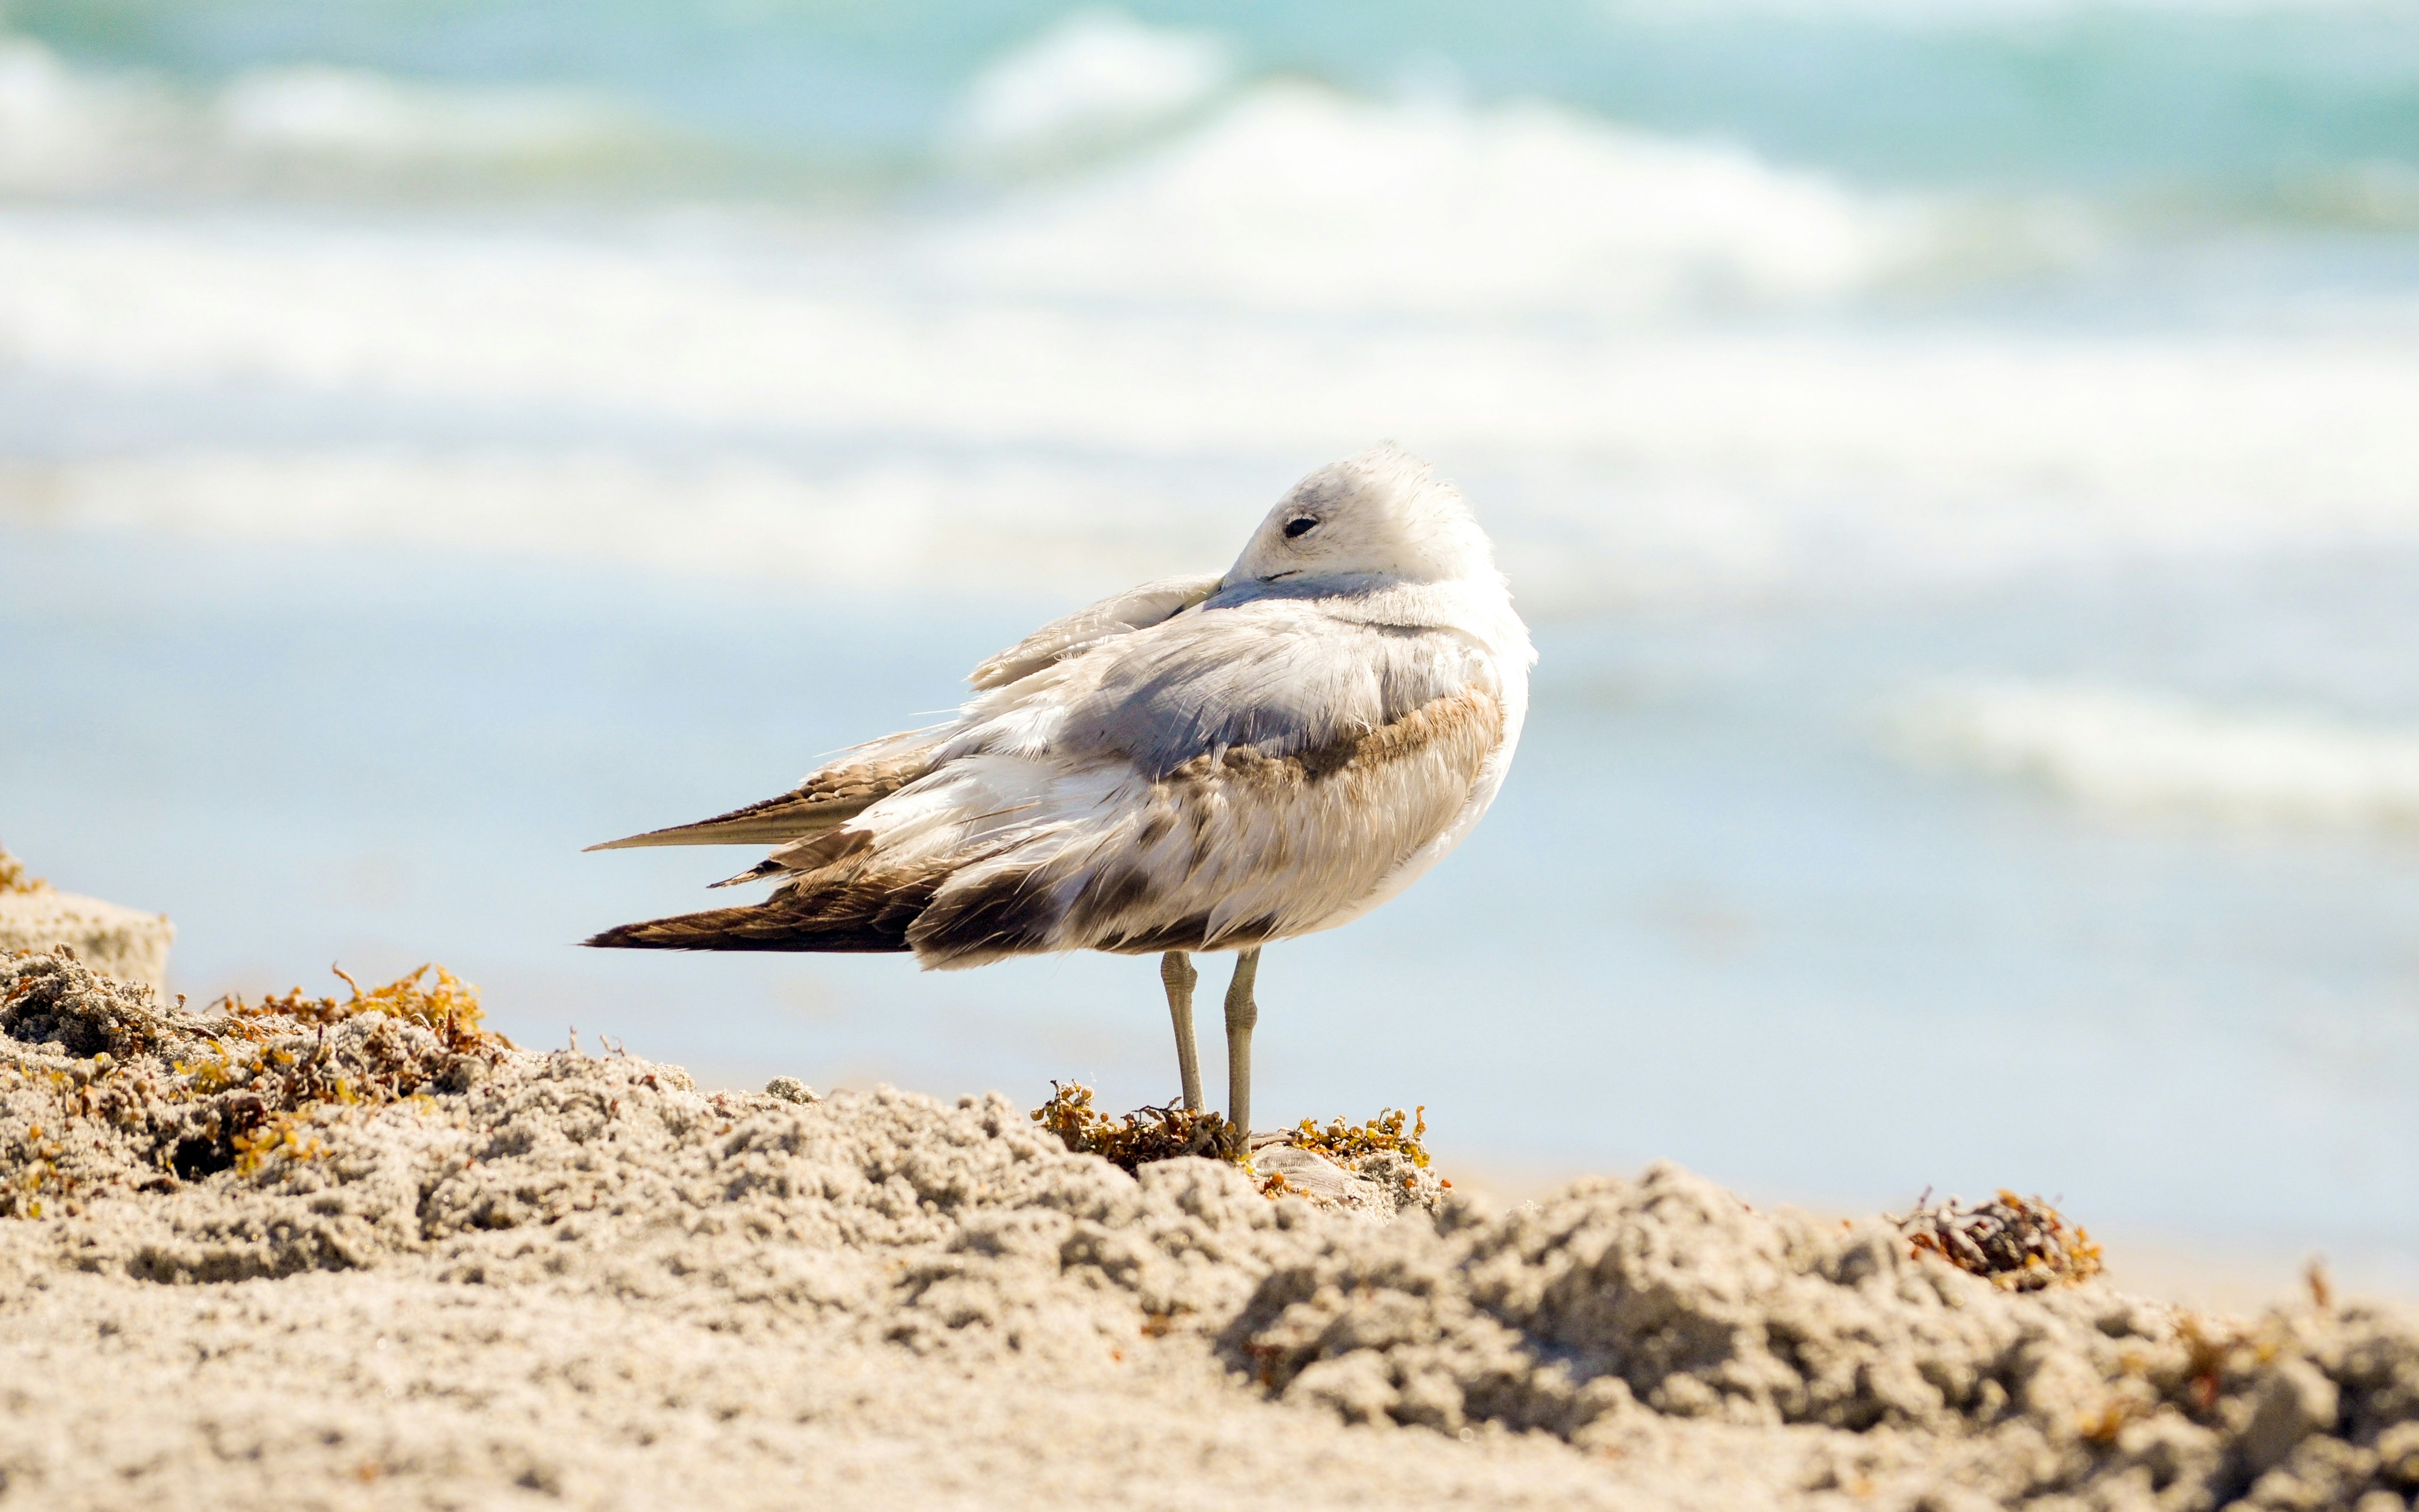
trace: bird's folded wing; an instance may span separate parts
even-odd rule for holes
[[[1474,685],[1433,699],[1391,723],[1325,746],[1283,756],[1245,744],[1194,756],[1155,780],[1138,772],[1103,793],[1070,781],[1063,796],[1039,783],[1036,800],[966,851],[920,903],[903,938],[930,966],[957,967],[1039,950],[1089,949],[1126,952],[1238,948],[1316,929],[1375,894],[1399,867],[1449,831],[1465,810],[1503,730],[1502,703]],[[833,876],[832,890],[855,890],[855,878]],[[975,786],[977,762],[963,779]]]
[[[1373,894],[1397,868],[1456,825],[1504,731],[1499,674],[1484,654],[1449,628],[1354,623],[1302,602],[1262,602],[1190,616],[1098,646],[1048,694],[1068,700],[1055,721],[1007,707],[994,724],[963,727],[943,752],[962,751],[916,792],[921,802],[960,815],[946,877],[920,904],[905,938],[928,965],[959,966],[1041,949],[1165,950],[1250,944],[1315,928]],[[876,854],[906,857],[885,834]]]
[[[1149,581],[1045,625],[1014,646],[987,659],[969,675],[970,685],[978,691],[1004,687],[1102,640],[1162,623],[1180,611],[1211,596],[1223,580],[1219,575],[1190,575]]]
[[[1261,599],[1171,621],[1097,648],[1079,670],[1092,675],[1070,679],[1063,719],[1052,733],[1061,756],[1120,756],[1155,779],[1190,761],[1246,745],[1270,757],[1288,758],[1344,748],[1430,702],[1474,686],[1500,696],[1500,671],[1482,649],[1454,630],[1431,625],[1375,624],[1336,615],[1313,600]]]
[[[815,773],[791,792],[706,820],[627,837],[586,848],[599,850],[652,846],[771,843],[790,841],[840,825],[931,770],[930,746],[917,742],[913,733],[888,737],[858,748],[851,757]]]

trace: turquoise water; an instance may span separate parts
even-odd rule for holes
[[[1450,88],[1479,103],[1536,97],[1656,131],[1725,135],[1781,160],[1828,166],[1872,182],[2166,196],[2171,207],[2324,214],[2296,193],[2322,195],[2328,170],[2378,162],[2411,165],[2419,150],[2419,16],[2395,3],[2083,3],[2079,0],[1959,0],[1939,4],[1684,1],[1522,4],[1133,5],[1123,11],[1147,24],[1214,34],[1235,55],[1233,88],[1268,76],[1306,75],[1363,93]],[[303,5],[282,0],[17,0],[10,23],[87,68],[152,69],[188,85],[208,85],[268,65],[331,64],[424,81],[589,88],[624,102],[704,163],[722,159],[810,170],[914,173],[978,72],[1070,11],[1042,0],[1012,4],[607,3]]]
[[[1287,1116],[1423,1100],[1452,1159],[1552,1172],[1674,1156],[1755,1195],[1866,1207],[2005,1184],[2060,1195],[2090,1222],[2356,1252],[2406,1274],[2419,1233],[2419,16],[2389,5],[1723,0],[1650,5],[1210,7],[15,3],[0,15],[0,838],[61,884],[174,914],[180,991],[261,990],[446,961],[527,1041],[605,1034],[716,1078],[1041,1091],[1072,1074],[1129,1106],[1173,1090],[1148,964],[1089,957],[930,977],[895,959],[622,959],[570,945],[600,926],[685,905],[723,858],[578,847],[775,792],[828,751],[950,704],[965,667],[1044,616],[1143,578],[1222,565],[1275,493],[1313,465],[1392,435],[1459,478],[1494,538],[1543,651],[1533,725],[1499,808],[1448,865],[1368,921],[1272,952],[1264,975],[1263,1098]]]

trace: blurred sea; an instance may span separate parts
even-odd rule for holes
[[[1087,957],[924,977],[898,958],[629,959],[569,947],[594,927],[690,905],[722,857],[577,847],[763,795],[830,750],[953,703],[964,670],[1041,617],[1144,577],[1223,565],[1278,491],[1315,464],[1393,436],[1464,483],[1545,652],[1526,744],[1498,810],[1451,863],[1368,921],[1272,952],[1262,980],[1264,1105],[1292,1115],[1421,1100],[1454,1159],[1548,1172],[1673,1157],[1753,1194],[1856,1207],[2013,1184],[2119,1227],[2329,1248],[2380,1275],[2419,1276],[2419,10],[2368,0],[1662,0],[1448,5],[842,5],[796,0],[8,0],[0,26],[0,839],[58,883],[175,915],[179,986],[196,995],[451,964],[525,1041],[605,1032],[709,1076],[1042,1092],[1071,1074],[1122,1106],[1170,1095],[1165,1021],[1148,963]]]

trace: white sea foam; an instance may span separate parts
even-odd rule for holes
[[[510,86],[467,86],[407,82],[366,70],[307,65],[252,69],[213,89],[188,88],[139,72],[106,73],[72,69],[37,41],[0,34],[0,189],[83,194],[158,183],[228,185],[300,159],[387,171],[420,163],[506,166],[624,147],[644,137],[646,126],[609,101],[574,91]]]
[[[803,263],[550,237],[23,209],[0,212],[0,364],[25,381],[140,393],[290,393],[572,420],[593,430],[760,432],[1001,459],[1107,457],[1132,476],[1194,472],[1201,457],[1241,459],[1262,488],[1336,449],[1391,435],[1488,487],[1494,532],[1528,590],[1571,604],[1740,592],[1822,590],[1866,578],[1981,578],[2047,564],[2419,539],[2419,341],[2387,331],[2015,334],[1958,325],[1889,332],[1825,328],[1518,326],[1483,320],[1386,324],[1039,301],[885,273],[891,244]],[[1054,460],[1064,487],[1109,474]],[[331,496],[323,530],[339,531],[348,505]]]
[[[763,579],[869,590],[987,590],[1005,595],[1090,593],[1223,557],[1252,514],[1246,501],[1225,513],[1198,493],[1152,493],[1148,480],[1025,460],[883,462],[810,470],[759,458],[724,456],[684,462],[594,448],[540,454],[490,448],[450,453],[378,447],[295,451],[207,451],[69,464],[0,466],[0,520],[257,541],[365,541],[517,555],[604,559],[687,574]]]
[[[31,40],[0,34],[0,189],[47,191],[110,183],[146,164],[156,164],[180,120],[174,100],[141,82],[90,76],[67,68],[50,50]]]
[[[1623,130],[1541,103],[1476,111],[1442,101],[1377,104],[1302,83],[1260,85],[1187,137],[1075,185],[1030,197],[937,237],[932,255],[954,276],[981,287],[1086,299],[1205,301],[1272,311],[1441,315],[1656,311],[1703,304],[1793,302],[1851,294],[1920,262],[1936,249],[1937,226],[1918,206],[1859,196],[1821,175],[1776,168],[1742,149]]]
[[[439,159],[489,161],[545,157],[593,147],[628,134],[632,127],[609,105],[571,91],[521,88],[470,88],[410,85],[366,70],[311,65],[252,70],[234,79],[211,101],[208,116],[230,147],[254,151],[355,156],[385,160]]]
[[[2171,694],[2090,683],[1983,681],[1932,688],[1905,699],[1888,723],[1894,745],[1912,757],[2040,784],[2080,802],[2115,809],[2196,812],[2233,819],[2352,825],[2419,824],[2419,730],[2365,728],[2313,715],[2214,707]]]
[[[1042,157],[1114,140],[1166,121],[1200,105],[1227,83],[1235,65],[1230,47],[1210,34],[1148,27],[1115,10],[1086,10],[1064,17],[1040,36],[992,64],[972,83],[954,130],[959,146],[984,156]]]

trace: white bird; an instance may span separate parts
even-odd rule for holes
[[[774,842],[768,859],[723,884],[778,878],[765,902],[619,926],[586,942],[603,948],[913,952],[926,968],[964,968],[1024,954],[1080,949],[1161,954],[1186,1106],[1203,1105],[1192,1024],[1193,950],[1239,951],[1226,997],[1230,1140],[1248,1138],[1256,975],[1262,946],[1348,923],[1396,895],[1462,841],[1500,790],[1522,727],[1533,650],[1486,539],[1457,490],[1390,443],[1311,472],[1274,507],[1225,575],[1161,579],[1054,622],[975,669],[972,697],[950,721],[861,746],[782,795],[718,817],[592,847]]]

